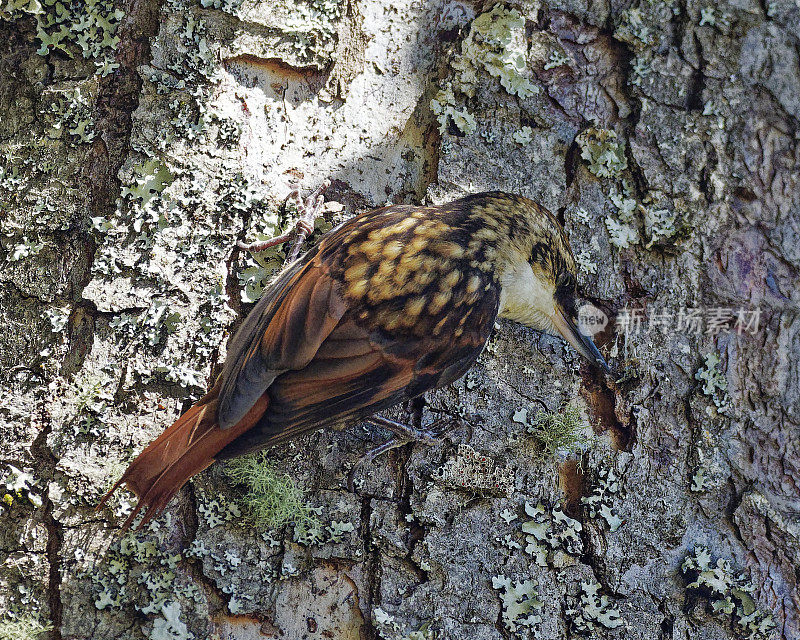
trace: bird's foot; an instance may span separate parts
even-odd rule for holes
[[[395,436],[383,444],[369,451],[357,461],[348,474],[347,485],[350,492],[354,492],[354,478],[359,469],[366,464],[370,464],[379,456],[391,450],[413,442],[416,442],[430,446],[438,443],[443,435],[453,428],[458,423],[455,418],[449,417],[438,420],[423,428],[414,427],[392,420],[378,416],[371,416],[366,421],[391,431]]]
[[[324,201],[324,192],[331,184],[330,180],[325,180],[313,193],[304,200],[300,195],[299,187],[293,188],[288,197],[294,199],[299,217],[295,225],[294,230],[266,240],[252,243],[237,242],[237,246],[241,249],[252,252],[259,252],[288,241],[294,234],[295,240],[286,263],[292,263],[297,257],[304,241],[313,232],[315,223],[321,212]]]

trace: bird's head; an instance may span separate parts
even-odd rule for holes
[[[563,228],[550,212],[530,200],[519,197],[510,214],[517,220],[504,227],[508,230],[508,244],[498,252],[498,268],[501,291],[499,315],[542,331],[561,336],[587,360],[610,373],[610,368],[589,336],[579,330],[578,323],[576,263]]]

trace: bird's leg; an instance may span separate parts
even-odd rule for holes
[[[286,262],[291,263],[296,259],[304,241],[313,231],[315,222],[321,211],[324,201],[323,193],[331,184],[329,180],[325,180],[305,201],[300,196],[299,188],[294,188],[287,197],[294,199],[299,217],[293,230],[267,240],[251,243],[237,242],[237,246],[244,250],[252,252],[259,252],[271,247],[288,241],[294,233],[295,239],[292,249]]]
[[[451,429],[456,420],[449,417],[435,421],[425,428],[419,428],[411,426],[389,419],[378,416],[372,416],[365,421],[383,427],[395,434],[396,440],[403,444],[410,442],[421,442],[427,444],[435,444],[448,429],[442,429],[446,425]]]
[[[395,436],[381,445],[369,451],[357,461],[348,474],[347,481],[348,490],[354,492],[354,477],[357,471],[365,464],[371,463],[377,457],[391,450],[412,442],[419,442],[426,445],[435,445],[444,434],[454,426],[457,422],[455,418],[449,417],[435,421],[425,428],[419,428],[411,426],[392,420],[378,416],[370,416],[365,421],[384,428],[392,432]]]
[[[293,248],[287,260],[288,263],[293,262],[297,257],[303,243],[308,235],[312,233],[314,229],[314,224],[320,213],[324,202],[324,192],[331,184],[330,180],[326,180],[304,201],[300,198],[298,190],[296,197],[296,204],[300,217],[296,224],[296,228],[297,234]]]

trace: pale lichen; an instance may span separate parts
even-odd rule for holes
[[[608,525],[612,533],[618,530],[623,521],[616,512],[614,503],[621,491],[619,479],[613,468],[609,467],[601,467],[597,473],[590,495],[581,498],[581,503],[586,505],[589,517],[594,518],[601,517]]]
[[[718,413],[722,414],[726,414],[731,407],[730,398],[728,394],[728,386],[727,379],[719,367],[721,363],[720,356],[713,352],[709,352],[705,357],[705,363],[695,374],[695,379],[702,382],[702,393],[711,399]]]
[[[37,614],[23,614],[21,615],[10,612],[4,615],[0,620],[0,640],[36,640],[45,634],[53,630],[52,624],[43,620],[41,616]]]
[[[565,613],[573,630],[581,635],[592,634],[587,637],[596,637],[598,627],[612,629],[622,626],[623,622],[618,609],[613,606],[613,601],[607,596],[600,593],[601,585],[592,579],[581,583],[581,590],[578,598],[573,598],[570,606],[566,608]]]
[[[116,8],[112,0],[74,0],[70,2],[60,2],[53,0],[8,0],[0,5],[0,19],[12,21],[29,14],[36,19],[36,37],[40,43],[37,53],[47,55],[56,50],[73,59],[78,52],[85,59],[94,61],[97,75],[106,76],[120,66],[115,60],[115,51],[119,43],[119,36],[115,35],[125,12]]]
[[[541,502],[535,506],[525,502],[525,513],[531,518],[521,523],[521,529],[525,536],[526,545],[525,552],[534,557],[537,564],[542,567],[548,567],[553,553],[562,553],[575,557],[579,556],[583,551],[583,544],[580,534],[583,528],[580,522],[566,515],[560,505],[548,510]]]
[[[468,445],[459,445],[457,455],[447,461],[432,474],[433,478],[450,487],[480,492],[497,493],[503,495],[510,495],[514,485],[514,474],[512,469],[496,462],[491,456],[480,454]]]
[[[681,569],[688,581],[686,588],[707,597],[711,605],[712,612],[717,615],[729,615],[739,635],[748,640],[766,640],[772,637],[776,627],[771,614],[760,609],[752,596],[756,588],[743,574],[734,571],[730,562],[722,557],[713,562],[711,554],[706,548],[699,547],[682,562]]]
[[[588,167],[591,172],[598,177],[619,178],[628,166],[624,143],[618,139],[616,132],[612,130],[589,128],[583,132],[577,137],[577,141],[581,148],[581,157],[588,162]]]
[[[534,630],[542,621],[541,611],[544,604],[538,593],[538,582],[532,579],[522,580],[514,580],[504,575],[497,575],[492,577],[492,585],[494,589],[500,591],[499,596],[501,600],[502,620],[507,630],[516,636],[523,634],[526,630]]]
[[[446,133],[451,122],[460,131],[466,135],[473,133],[477,127],[475,119],[468,111],[465,107],[458,107],[456,99],[453,93],[452,84],[448,82],[444,88],[437,93],[430,103],[431,110],[437,117],[439,124],[439,130],[442,135]]]

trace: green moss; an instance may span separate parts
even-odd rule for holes
[[[0,640],[34,640],[41,637],[45,633],[52,631],[53,627],[49,622],[42,622],[38,616],[26,615],[18,617],[8,613],[4,618],[0,619]]]
[[[243,514],[257,526],[266,529],[273,529],[288,524],[294,524],[302,528],[312,525],[315,519],[311,509],[304,500],[303,493],[291,478],[277,471],[262,451],[232,460],[225,466],[225,472],[233,480],[247,488],[241,501],[243,508]]]
[[[569,405],[561,412],[552,412],[538,411],[531,421],[527,417],[527,410],[517,411],[512,418],[516,422],[526,424],[527,430],[539,444],[544,455],[551,456],[558,451],[572,453],[582,449],[589,440],[585,432],[586,426],[577,407]]]

